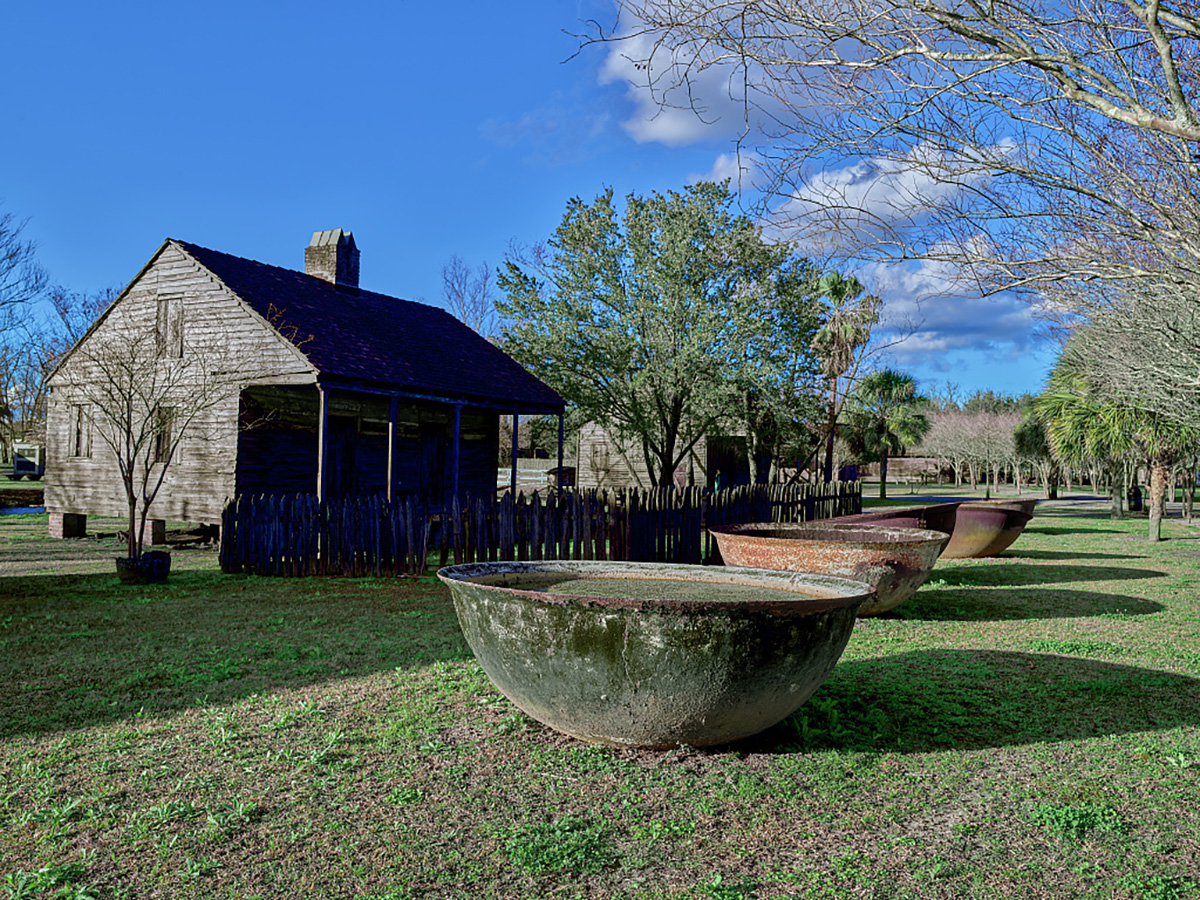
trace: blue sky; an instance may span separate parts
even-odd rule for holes
[[[0,196],[4,210],[22,218],[53,281],[79,292],[126,284],[167,236],[297,270],[312,231],[340,227],[353,231],[361,253],[363,287],[436,304],[441,302],[440,268],[455,253],[470,263],[500,264],[511,241],[534,243],[551,235],[572,195],[590,199],[610,185],[618,195],[678,189],[690,180],[724,171],[738,121],[733,107],[710,126],[681,113],[661,114],[625,81],[626,63],[610,47],[576,50],[582,20],[614,21],[610,0],[512,0],[506,3],[310,2],[155,4],[117,1],[7,4],[5,131],[0,146]],[[877,281],[894,311],[912,316],[920,329],[891,358],[933,389],[950,379],[962,390],[1037,391],[1052,357],[1032,339],[1027,309],[1019,301],[937,297],[938,271],[920,267],[900,273],[862,272]],[[910,297],[933,292],[917,309]]]

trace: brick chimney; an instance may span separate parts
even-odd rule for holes
[[[314,232],[311,242],[305,251],[305,273],[337,285],[357,288],[359,280],[359,252],[356,246],[351,232],[340,229]]]

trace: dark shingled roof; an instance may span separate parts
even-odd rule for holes
[[[355,380],[410,393],[511,405],[531,411],[562,407],[563,398],[499,349],[442,309],[363,290],[333,284],[307,274],[252,261],[180,241],[175,242],[257,312],[293,341],[323,376]]]

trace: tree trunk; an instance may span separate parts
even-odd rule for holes
[[[1162,520],[1164,516],[1164,505],[1168,470],[1166,465],[1156,458],[1151,464],[1149,495],[1149,526],[1148,537],[1150,541],[1160,541]]]
[[[881,454],[880,465],[880,482],[879,499],[886,499],[887,467],[888,469],[888,456],[886,451]]]
[[[836,393],[836,379],[831,379],[830,385],[830,411],[826,426],[827,430],[825,449],[825,457],[822,471],[824,483],[831,483],[833,479],[833,462],[837,416]]]
[[[1123,497],[1124,493],[1124,473],[1122,472],[1119,477],[1115,469],[1111,469],[1109,473],[1109,490],[1111,503],[1110,510],[1110,518],[1119,519],[1124,517]]]
[[[1184,516],[1188,525],[1192,524],[1194,496],[1194,488],[1200,473],[1189,468],[1186,476],[1188,480],[1184,490]]]
[[[140,544],[136,528],[137,524],[137,502],[135,498],[131,497],[127,500],[128,506],[128,527],[127,542],[128,558],[132,560],[139,558],[139,552]]]

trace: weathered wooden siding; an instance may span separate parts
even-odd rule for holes
[[[581,488],[605,489],[650,488],[651,481],[640,447],[623,443],[599,425],[590,422],[580,429],[576,485]],[[695,484],[703,486],[707,480],[705,464],[706,455],[705,442],[703,437],[692,450],[687,459],[677,468],[675,480],[677,486],[686,486],[693,478]]]
[[[158,325],[160,295],[177,295],[180,309],[185,362],[196,347],[217,348],[230,360],[253,361],[255,370],[251,379],[312,381],[316,375],[293,349],[179,248],[168,243],[85,340],[90,344],[111,339],[125,329],[154,334]],[[47,418],[46,504],[48,511],[94,515],[125,515],[126,505],[114,456],[92,427],[90,455],[73,456],[73,407],[80,399],[70,382],[84,373],[87,363],[78,353],[53,376]],[[168,469],[167,478],[151,510],[151,517],[218,523],[226,499],[233,496],[239,399],[231,395],[226,402],[208,411],[192,426]]]

